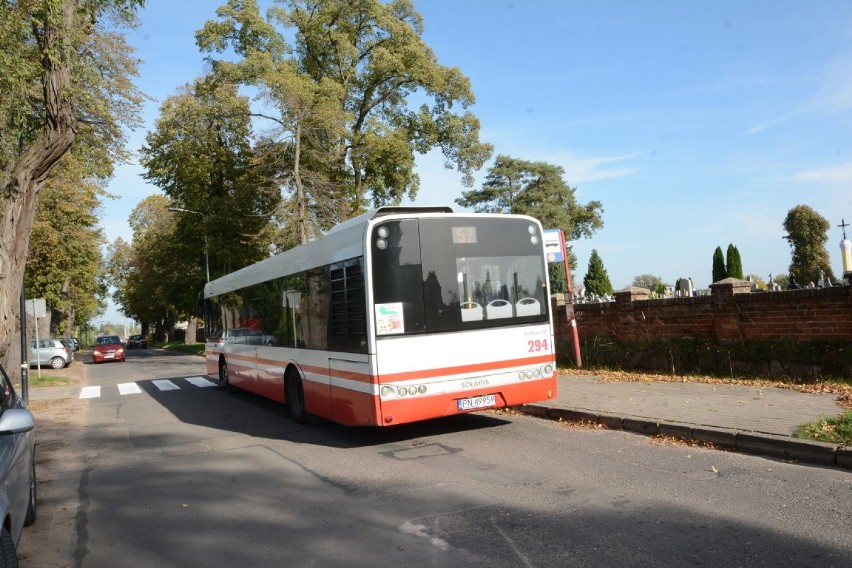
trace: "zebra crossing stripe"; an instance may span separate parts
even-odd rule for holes
[[[82,388],[79,399],[96,398],[101,396],[101,390],[100,386],[87,386]]]
[[[186,379],[190,383],[197,387],[204,388],[216,386],[215,383],[204,377],[197,376],[195,377],[190,377]]]
[[[139,386],[135,383],[122,383],[117,385],[120,394],[122,395],[137,394],[142,392]]]
[[[121,383],[116,385],[120,395],[124,395],[139,394],[143,392],[136,382],[131,382],[127,383]],[[88,386],[82,387],[79,398],[82,399],[99,398],[101,395],[101,386]],[[180,390],[181,387],[170,380],[166,379],[160,379],[151,381],[159,391]],[[195,386],[200,388],[204,388],[216,386],[214,382],[205,377],[199,376],[185,378],[185,380]]]

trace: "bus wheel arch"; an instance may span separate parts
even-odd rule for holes
[[[292,417],[295,422],[302,424],[306,423],[308,419],[308,414],[305,409],[304,396],[304,389],[301,374],[295,366],[291,364],[286,370],[284,379],[285,401]]]

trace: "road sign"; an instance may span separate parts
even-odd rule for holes
[[[43,318],[47,316],[46,307],[46,301],[43,297],[38,299],[29,299],[25,300],[25,308],[27,314],[35,318]]]
[[[563,261],[560,238],[560,229],[545,229],[543,235],[545,251],[548,263],[561,262]]]

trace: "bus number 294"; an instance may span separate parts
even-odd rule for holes
[[[528,352],[548,351],[548,340],[528,340]]]

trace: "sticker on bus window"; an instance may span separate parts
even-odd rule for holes
[[[376,304],[375,307],[377,331],[377,335],[404,333],[403,306],[401,302],[394,303]]]

